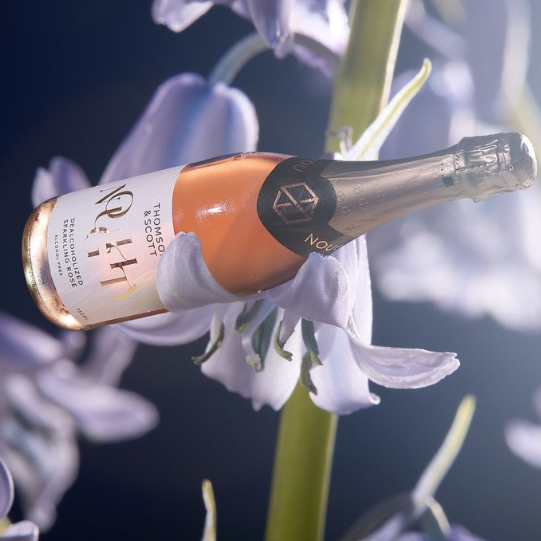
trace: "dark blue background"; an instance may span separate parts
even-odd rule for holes
[[[153,23],[150,17],[150,1],[12,1],[0,3],[1,107],[0,158],[2,257],[1,308],[52,332],[27,293],[20,264],[20,237],[30,209],[30,187],[36,169],[58,154],[76,160],[94,182],[160,82],[175,74],[190,71],[207,74],[225,50],[252,27],[225,8],[217,8],[179,36]],[[463,364],[457,372],[434,387],[416,391],[393,391],[372,387],[382,398],[381,406],[340,419],[328,516],[327,539],[337,539],[365,509],[394,493],[409,490],[441,442],[463,394],[474,393],[478,399],[477,413],[463,453],[437,495],[452,522],[462,523],[477,534],[496,541],[541,539],[539,504],[541,473],[518,461],[505,446],[502,430],[505,422],[515,415],[535,419],[531,404],[532,393],[541,382],[540,336],[506,332],[489,320],[467,321],[437,312],[431,306],[387,303],[375,296],[374,344],[457,351]],[[140,348],[122,383],[153,401],[161,412],[162,422],[155,431],[135,442],[97,447],[81,443],[81,474],[60,505],[58,522],[43,540],[199,539],[205,519],[199,484],[204,477],[212,480],[217,495],[219,539],[260,539],[263,535],[278,415],[268,408],[254,414],[249,403],[202,376],[189,358],[205,348],[203,340],[184,348]],[[315,157],[321,152],[331,90],[323,78],[292,60],[278,61],[268,52],[249,64],[234,82],[255,102],[261,125],[260,149]],[[400,67],[419,66],[423,48],[406,31],[399,59]]]

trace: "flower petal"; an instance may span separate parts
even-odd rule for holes
[[[22,499],[25,515],[43,529],[50,529],[56,518],[56,506],[67,489],[71,486],[76,476],[79,462],[77,445],[72,435],[56,433],[52,431],[45,434],[36,431],[28,430],[11,419],[6,419],[3,424],[2,429],[4,441],[0,442],[1,451],[12,472]]]
[[[257,144],[258,124],[253,106],[248,98],[240,91],[220,83],[210,87],[201,76],[191,73],[178,75],[164,82],[156,91],[149,104],[128,136],[121,145],[109,163],[100,182],[104,183],[131,177],[171,167],[194,162],[221,155],[254,150]]]
[[[211,275],[202,257],[200,242],[194,233],[179,233],[168,246],[161,258],[158,267],[157,275],[158,293],[161,300],[167,309],[172,312],[183,311],[201,307],[216,303],[226,303],[238,301],[245,299],[232,294],[221,287]]]
[[[50,163],[49,170],[39,168],[36,173],[32,188],[32,202],[35,208],[44,201],[57,196],[74,191],[90,187],[90,183],[82,169],[76,164],[70,160],[60,157],[56,157]]]
[[[121,323],[114,327],[132,339],[145,344],[161,346],[173,346],[185,344],[193,341],[204,335],[209,329],[209,323],[213,307],[202,307],[202,308],[175,313],[166,313]]]
[[[135,394],[103,385],[95,384],[78,376],[74,367],[68,364],[55,366],[55,370],[42,371],[38,376],[36,382],[40,390],[48,399],[57,404],[71,414],[76,421],[81,432],[90,440],[102,442],[114,442],[138,437],[155,427],[158,421],[158,415],[155,408],[151,403]]]
[[[13,481],[10,473],[7,467],[0,457],[0,520],[7,516],[13,504],[14,494]]]
[[[154,0],[151,10],[153,19],[156,23],[165,25],[174,32],[181,32],[203,15],[212,7],[213,1],[174,0]]]
[[[351,295],[350,281],[341,263],[333,256],[325,257],[313,252],[292,280],[267,292],[267,298],[277,305],[309,320],[341,326],[346,326],[349,318],[354,300]],[[350,254],[351,248],[345,247],[340,250]]]
[[[224,384],[228,390],[238,393],[245,398],[251,399],[254,409],[258,410],[264,405],[268,405],[277,410],[281,408],[294,390],[300,374],[301,340],[301,332],[295,332],[287,342],[287,349],[293,353],[293,360],[288,361],[276,353],[272,347],[268,351],[263,370],[258,373],[246,363],[246,353],[242,345],[242,334],[233,333],[236,319],[243,309],[244,303],[236,303],[229,306],[223,320],[225,331],[224,341],[215,353],[202,366],[202,373]],[[282,317],[279,310],[277,321]]]
[[[293,43],[292,27],[293,23],[293,10],[296,0],[275,0],[271,2],[262,2],[259,0],[245,0],[252,22],[259,33],[268,44],[269,46],[273,48],[278,56],[283,56],[289,52]]]
[[[314,384],[317,389],[317,395],[310,394],[311,399],[319,407],[327,411],[341,415],[347,414],[379,403],[379,397],[369,392],[368,378],[360,369],[353,356],[351,351],[347,334],[341,329],[327,325],[320,325],[316,333],[322,365],[314,367],[311,371],[311,376]]]
[[[510,422],[505,429],[505,437],[508,445],[515,454],[530,465],[537,468],[541,468],[541,426],[533,424],[527,421],[518,419]]]
[[[61,358],[64,353],[64,347],[62,343],[39,329],[0,311],[0,366],[7,363],[10,371],[24,371],[33,370]]]
[[[355,337],[350,334],[352,352],[360,368],[372,381],[386,387],[395,388],[419,388],[434,384],[453,372],[458,368],[459,362],[455,353],[447,353],[434,352],[418,349],[408,349],[372,346],[364,344]]]
[[[5,530],[4,535],[0,538],[4,541],[37,541],[39,536],[39,531],[37,527],[34,523],[25,520],[11,525]]]
[[[106,327],[96,331],[93,335],[89,354],[79,371],[81,376],[96,383],[111,385],[117,385],[123,372],[126,368],[133,358],[137,345],[136,343],[111,327]]]

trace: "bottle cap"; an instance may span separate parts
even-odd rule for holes
[[[462,139],[457,145],[455,155],[455,166],[456,174],[467,196],[479,201],[500,193],[516,191],[530,187],[537,173],[537,166],[535,154],[532,144],[526,136],[515,132],[466,138]]]

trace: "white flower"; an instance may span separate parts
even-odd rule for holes
[[[14,491],[12,477],[7,467],[0,457],[0,539],[7,541],[37,541],[39,534],[37,526],[29,521],[24,521],[14,524],[8,524],[5,529],[2,528],[5,524],[7,520],[6,518],[12,506],[14,497]]]
[[[372,320],[371,291],[364,237],[341,249],[333,256],[311,255],[292,281],[247,299],[227,292],[212,278],[202,258],[199,242],[194,234],[180,234],[172,242],[161,259],[158,270],[158,292],[166,308],[183,318],[193,310],[214,305],[210,329],[210,339],[202,367],[205,374],[222,382],[229,389],[251,399],[256,410],[266,403],[277,410],[286,402],[300,378],[311,392],[312,399],[321,408],[337,413],[348,413],[378,402],[378,398],[369,392],[368,379],[392,388],[416,388],[435,383],[456,369],[459,363],[453,353],[436,353],[420,350],[369,346]],[[141,322],[141,339],[146,334]]]
[[[85,345],[85,335],[76,333],[64,333],[59,340],[36,328],[5,314],[0,314],[0,452],[10,467],[21,493],[25,514],[44,529],[50,528],[55,518],[55,507],[77,475],[79,459],[76,439],[78,431],[92,441],[104,443],[138,437],[156,425],[158,416],[154,406],[139,396],[116,388],[121,374],[131,360],[136,344],[112,329],[103,329],[96,332],[84,362],[79,365]]]

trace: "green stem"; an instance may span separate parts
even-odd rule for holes
[[[312,402],[305,388],[299,384],[282,411],[275,458],[271,497],[267,522],[266,541],[283,541],[287,540],[304,541],[316,541],[323,538],[328,490],[337,422],[337,417],[317,408]]]
[[[351,126],[353,130],[353,141],[357,140],[377,116],[388,101],[402,26],[407,5],[407,0],[360,0],[352,3],[350,14],[352,31],[346,52],[335,77],[334,90],[326,146],[328,152],[340,151],[339,142],[336,136],[336,131],[345,126]]]
[[[337,416],[319,409],[313,404],[305,388],[299,384],[282,412],[276,451],[265,541],[317,541],[323,539],[329,485],[337,422]],[[353,0],[351,7],[351,36],[346,52],[340,63],[336,77],[329,126],[329,133],[343,126],[352,126],[355,139],[363,132],[378,115],[387,102],[407,0]],[[328,138],[326,150],[330,152],[338,149],[338,140]]]

